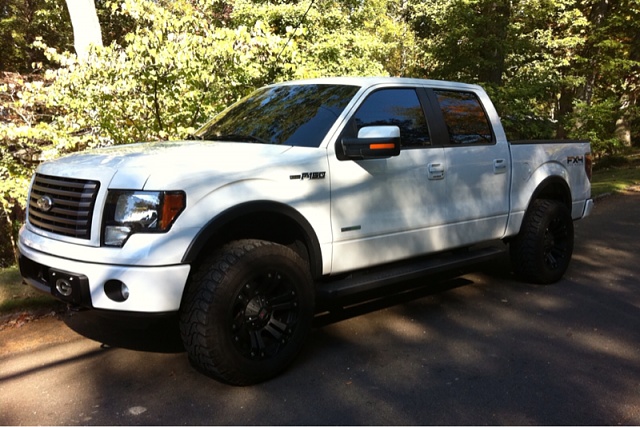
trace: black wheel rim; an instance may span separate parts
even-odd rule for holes
[[[255,275],[253,279],[245,282],[235,299],[232,309],[231,330],[232,338],[235,346],[244,357],[254,360],[264,360],[273,358],[288,344],[295,330],[300,314],[300,306],[298,297],[292,280],[282,273],[275,270],[269,270],[262,273]]]
[[[543,252],[545,265],[550,269],[553,270],[557,269],[562,266],[567,258],[569,250],[569,230],[566,222],[559,218],[554,218],[549,224],[545,231],[543,243]]]

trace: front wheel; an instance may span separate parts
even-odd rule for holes
[[[245,385],[257,383],[275,376],[289,365],[300,351],[310,330],[314,311],[314,294],[312,281],[307,264],[296,252],[284,246],[260,240],[238,240],[225,246],[202,265],[193,275],[183,302],[180,319],[180,328],[183,341],[191,362],[196,368],[207,375],[230,384]]]
[[[573,222],[567,207],[557,201],[551,200],[536,200],[532,204],[526,214],[519,235],[510,243],[510,252],[512,264],[515,272],[525,281],[542,284],[553,283],[561,279],[568,267],[572,254],[574,242],[574,235]]]

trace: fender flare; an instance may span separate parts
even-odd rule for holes
[[[511,212],[509,220],[506,227],[505,236],[507,240],[518,234],[525,216],[529,211],[531,206],[534,201],[543,198],[557,200],[564,204],[567,208],[571,210],[572,197],[569,185],[560,175],[553,175],[542,180],[532,192],[527,202],[526,206],[523,206],[523,210],[518,210],[517,213]]]
[[[546,178],[537,186],[528,202],[526,212],[528,211],[532,203],[539,198],[545,198],[554,199],[562,202],[570,211],[571,209],[572,199],[571,190],[568,183],[560,176],[555,175]],[[558,187],[562,189],[558,192]],[[549,195],[553,197],[545,197]]]
[[[183,263],[193,263],[210,240],[214,236],[223,230],[223,228],[238,218],[242,216],[259,213],[268,213],[280,215],[289,219],[298,225],[306,247],[309,254],[309,260],[312,277],[319,277],[322,273],[322,254],[319,241],[315,232],[312,226],[302,214],[290,206],[281,203],[265,200],[261,200],[242,203],[226,210],[215,216],[204,225],[191,242],[182,259]]]

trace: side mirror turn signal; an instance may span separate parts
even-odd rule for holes
[[[358,160],[380,158],[386,158],[400,155],[400,130],[398,126],[368,126],[360,129],[357,138],[343,138],[341,142],[344,153],[347,158],[354,160]]]

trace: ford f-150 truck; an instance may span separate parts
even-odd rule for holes
[[[317,300],[351,295],[426,274],[483,260],[495,254],[495,242],[509,249],[514,272],[527,282],[550,283],[561,279],[567,268],[573,251],[573,221],[587,216],[593,207],[590,191],[591,154],[588,142],[564,141],[508,141],[492,102],[480,86],[459,83],[401,78],[329,78],[282,83],[261,88],[228,108],[185,141],[147,143],[110,147],[75,154],[39,165],[30,188],[27,217],[19,237],[20,270],[27,283],[70,304],[101,311],[142,316],[175,314],[191,364],[208,375],[231,384],[251,384],[273,377],[291,364],[309,333]]]

